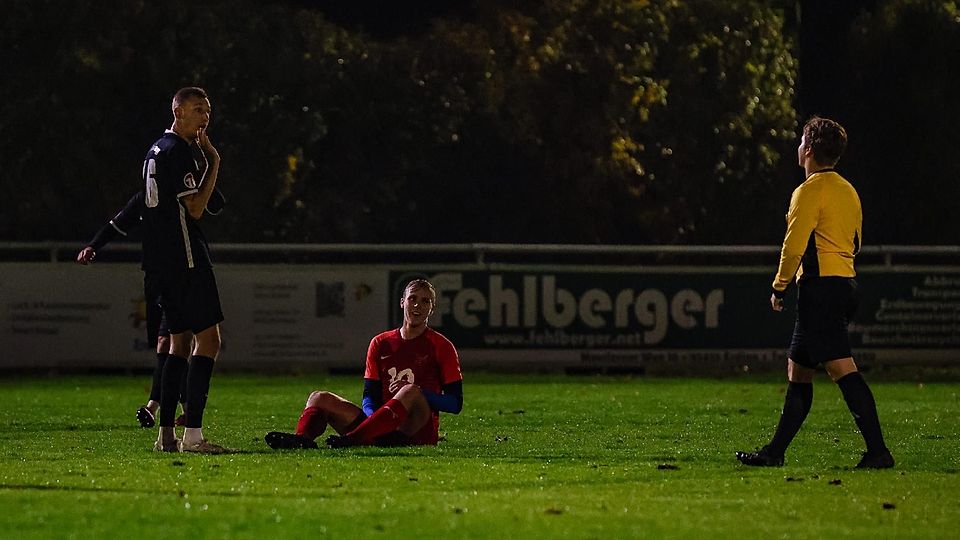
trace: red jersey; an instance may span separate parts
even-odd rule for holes
[[[462,380],[461,369],[457,352],[453,344],[441,334],[428,327],[422,335],[410,340],[403,340],[399,329],[390,330],[377,335],[371,341],[368,349],[364,379],[381,380],[382,392],[382,403],[386,403],[401,387],[400,381],[404,381],[439,394],[443,385]],[[433,410],[432,420],[421,432],[431,429],[433,437],[437,435],[439,424],[439,413]]]

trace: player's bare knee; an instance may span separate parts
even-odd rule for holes
[[[307,407],[317,407],[325,409],[329,409],[333,403],[340,400],[335,394],[327,391],[318,390],[312,392],[308,398],[307,403]]]
[[[394,397],[402,403],[409,409],[418,405],[427,404],[426,400],[419,386],[412,384],[408,384],[399,390]]]
[[[159,336],[157,341],[157,345],[156,349],[157,353],[165,353],[169,351],[170,347],[171,341],[168,336]]]
[[[831,379],[835,382],[849,374],[858,371],[856,364],[852,357],[851,357],[829,361],[824,363],[824,367]]]

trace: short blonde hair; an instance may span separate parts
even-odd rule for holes
[[[425,279],[414,279],[407,283],[404,289],[404,297],[406,297],[407,293],[417,289],[423,288],[427,288],[430,292],[433,298],[436,299],[437,297],[437,293],[435,288],[432,283]]]

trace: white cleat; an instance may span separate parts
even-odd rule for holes
[[[194,443],[188,443],[185,441],[179,441],[179,451],[186,453],[219,454],[233,453],[234,450],[212,443],[206,439],[202,439],[201,441]]]

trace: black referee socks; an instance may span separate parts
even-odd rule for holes
[[[214,363],[214,359],[209,357],[195,355],[191,357],[187,378],[187,395],[186,428],[201,428],[203,415],[207,400]]]
[[[813,383],[805,383],[789,382],[785,396],[784,407],[774,436],[767,449],[771,455],[779,457],[783,455],[804,422],[812,406],[813,394]]]
[[[874,397],[865,380],[859,372],[852,372],[842,377],[836,381],[862,435],[866,443],[868,454],[874,454],[887,451],[882,434]]]

